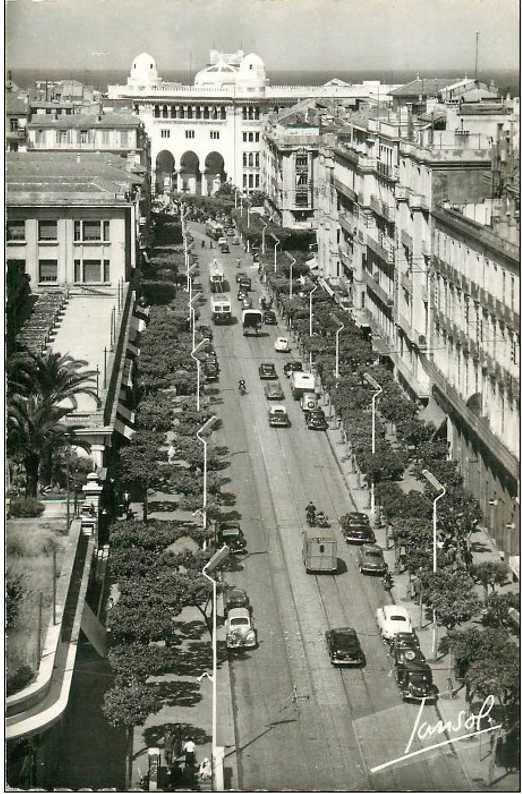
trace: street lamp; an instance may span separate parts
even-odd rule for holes
[[[185,252],[185,265],[186,271],[185,275],[187,280],[186,283],[185,291],[189,291],[190,285],[190,274],[196,266],[195,262],[191,267],[190,265],[189,250],[194,246],[194,241],[188,245]]]
[[[274,247],[274,274],[277,274],[277,249],[280,244],[280,242],[279,238],[277,238],[275,234],[271,233],[270,233],[272,238],[273,238],[275,244]]]
[[[192,343],[193,349],[195,346],[195,332],[196,328],[195,325],[195,310],[192,304],[200,298],[202,294],[200,291],[193,296],[189,300],[189,316],[188,320],[191,325],[192,333]]]
[[[214,790],[219,791],[224,790],[223,769],[223,755],[221,752],[218,764],[217,739],[217,581],[210,574],[219,569],[229,556],[230,552],[228,546],[224,545],[211,558],[202,570],[202,574],[212,585],[213,616],[212,617],[212,652],[213,656],[212,673],[211,677],[206,674],[211,680],[212,686],[212,765]]]
[[[296,262],[296,260],[288,251],[284,251],[287,257],[290,261],[290,277],[289,298],[292,299],[293,297],[293,267]]]
[[[344,324],[341,324],[336,333],[336,340],[335,363],[335,377],[337,381],[340,375],[339,374],[339,338],[340,334],[344,328]]]
[[[383,389],[371,375],[364,373],[364,380],[376,391],[372,397],[372,456],[375,456],[376,452],[376,399],[382,394]],[[372,523],[375,527],[375,486],[373,473],[372,472],[371,483],[371,488],[370,511]]]
[[[432,515],[433,529],[433,539],[432,566],[433,574],[437,572],[437,501],[446,494],[446,487],[440,483],[434,475],[429,470],[425,469],[421,471],[425,478],[435,490],[437,493],[433,500],[433,511]],[[433,610],[433,623],[432,654],[435,661],[437,657],[437,623],[435,610]]]
[[[265,255],[266,251],[265,242],[265,236],[268,226],[260,217],[259,221],[263,224],[262,235],[262,239],[261,250],[263,255]]]
[[[196,433],[197,438],[203,445],[203,504],[202,508],[203,518],[203,529],[207,531],[207,443],[207,439],[201,437],[202,433],[210,430],[217,420],[216,416],[212,415],[202,426]]]
[[[309,334],[310,340],[312,337],[312,297],[314,292],[318,289],[318,285],[316,285],[310,290],[309,297]],[[310,349],[309,356],[309,365],[310,373],[312,370],[312,352]]]
[[[199,359],[196,354],[203,346],[210,342],[209,338],[206,337],[197,344],[193,349],[190,355],[192,359],[196,362],[197,370],[197,385],[196,406],[198,413],[200,409],[200,369],[201,363]]]
[[[196,263],[195,263],[190,267],[189,267],[186,273],[187,279],[189,297],[188,299],[189,309],[192,299],[192,281],[191,274],[194,270],[196,267]]]

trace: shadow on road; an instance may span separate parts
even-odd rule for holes
[[[198,682],[180,681],[166,681],[156,682],[150,685],[153,687],[155,696],[167,707],[173,707],[180,706],[187,707],[196,705],[202,698],[200,691],[200,686]],[[178,674],[177,668],[175,673]]]

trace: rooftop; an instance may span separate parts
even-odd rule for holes
[[[429,96],[434,96],[443,88],[450,86],[454,86],[455,82],[451,79],[445,78],[422,78],[417,75],[417,78],[406,84],[394,89],[389,92],[392,97]]]
[[[10,92],[9,91],[5,93],[5,114],[16,114],[27,115],[29,110],[29,106],[27,101],[27,97],[23,94]]]
[[[56,128],[69,129],[77,128],[86,129],[98,128],[103,129],[124,128],[138,128],[141,124],[141,120],[130,112],[110,112],[99,114],[87,114],[83,113],[71,115],[61,115],[54,117],[49,115],[33,117],[28,124],[28,129]]]
[[[143,183],[143,177],[126,169],[126,161],[117,155],[99,152],[84,152],[80,154],[73,152],[10,152],[6,153],[6,176],[7,198],[6,202],[8,206],[20,206],[50,204],[59,205],[109,204],[113,206],[128,206],[129,200],[125,195],[134,185]]]

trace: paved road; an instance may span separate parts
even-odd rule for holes
[[[306,430],[299,404],[293,400],[282,368],[289,355],[275,354],[272,343],[281,330],[266,327],[264,336],[244,338],[240,324],[214,327],[214,342],[221,366],[220,389],[223,402],[215,408],[224,421],[223,441],[231,452],[230,488],[237,496],[236,506],[248,543],[248,555],[227,579],[249,591],[259,636],[259,648],[232,661],[232,690],[239,769],[239,787],[243,790],[390,790],[442,791],[471,789],[453,752],[449,750],[432,751],[372,775],[368,770],[402,755],[417,716],[417,707],[401,703],[392,677],[389,658],[376,631],[374,612],[386,599],[380,580],[361,576],[356,565],[356,550],[347,546],[338,532],[340,571],[335,577],[306,575],[301,559],[301,533],[304,527],[304,506],[310,498],[332,517],[354,508],[324,433]],[[325,651],[324,632],[329,626],[355,626],[367,658],[365,669],[333,669]],[[266,401],[257,369],[261,361],[275,362],[292,425],[288,429],[268,427]],[[241,249],[231,247],[231,255],[220,256],[230,283],[234,314],[241,313],[235,295],[235,259],[241,253],[245,271],[249,266]],[[214,252],[197,247],[201,266],[201,282],[206,290],[207,261]],[[240,398],[236,383],[241,376],[247,380],[248,393]],[[253,269],[254,302],[264,294]],[[433,723],[439,718],[433,708],[426,717]],[[202,227],[192,225],[197,240]],[[411,750],[422,747],[416,741]]]

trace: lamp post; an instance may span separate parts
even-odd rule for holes
[[[204,674],[211,680],[212,686],[212,757],[213,789],[221,792],[224,788],[222,761],[222,754],[220,759],[221,763],[218,764],[217,754],[217,580],[213,578],[210,574],[218,570],[228,557],[230,553],[228,546],[224,545],[211,558],[202,570],[202,574],[212,585],[212,601],[213,605],[212,626],[212,675]]]
[[[186,282],[185,291],[189,291],[190,281],[190,274],[196,266],[195,262],[191,267],[190,265],[189,250],[194,246],[194,241],[188,245],[186,249],[185,263],[186,273],[185,273],[187,281]]]
[[[260,221],[263,225],[262,233],[261,250],[261,251],[264,256],[266,252],[265,239],[266,231],[268,227],[268,223],[267,225],[260,217]]]
[[[203,504],[202,508],[203,518],[203,528],[205,532],[207,529],[207,443],[207,439],[202,437],[202,433],[211,429],[217,420],[217,416],[213,415],[202,425],[196,433],[197,438],[203,446]]]
[[[292,299],[293,297],[293,267],[296,261],[294,257],[287,251],[285,251],[285,253],[290,262],[290,279],[289,294],[289,298]]]
[[[206,337],[198,343],[193,349],[190,355],[192,359],[196,362],[197,370],[197,384],[196,407],[198,413],[200,409],[200,369],[201,363],[195,354],[204,346],[211,341]]]
[[[312,337],[312,316],[313,318],[312,311],[312,297],[314,292],[318,289],[318,285],[316,285],[310,290],[309,297],[309,334],[310,340]],[[310,349],[309,356],[309,367],[310,373],[312,370],[312,352]]]
[[[435,490],[437,493],[433,500],[433,511],[432,515],[433,531],[433,536],[432,569],[433,573],[437,572],[437,501],[446,494],[446,487],[440,483],[434,475],[429,470],[425,469],[421,471],[425,478]],[[433,624],[432,647],[432,656],[435,661],[437,658],[437,623],[435,610],[433,610]]]
[[[187,277],[188,291],[189,295],[188,299],[189,311],[192,299],[192,281],[191,274],[194,270],[197,264],[193,264],[192,266],[188,268],[186,275]],[[190,315],[189,318],[190,320]]]
[[[276,276],[277,272],[277,249],[280,244],[280,241],[275,234],[271,233],[270,234],[274,241],[274,273]]]
[[[372,450],[372,456],[375,456],[376,450],[376,399],[382,394],[383,390],[382,388],[372,376],[367,373],[364,373],[364,380],[376,391],[372,397]],[[375,488],[374,477],[372,473],[371,482],[370,513],[373,526],[375,526]]]
[[[344,328],[344,324],[341,324],[336,333],[336,341],[335,364],[335,377],[337,381],[339,378],[339,338],[340,334]]]
[[[195,329],[196,331],[195,322],[195,310],[192,304],[200,298],[202,294],[200,291],[190,298],[189,303],[189,321],[191,325],[192,333],[192,347],[195,348]]]

